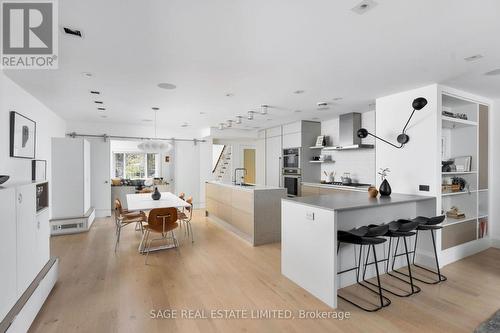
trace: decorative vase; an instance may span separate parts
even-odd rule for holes
[[[384,179],[379,188],[379,192],[381,196],[390,196],[392,192],[391,186],[387,180],[388,179]]]
[[[378,194],[378,190],[375,187],[371,186],[368,189],[369,197],[372,198],[376,198]]]
[[[159,192],[157,187],[155,187],[155,189],[151,196],[153,200],[159,200],[161,197],[161,193]]]

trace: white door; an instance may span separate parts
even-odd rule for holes
[[[84,189],[83,216],[87,213],[91,206],[91,192],[92,188],[91,183],[91,151],[90,144],[87,140],[83,140],[83,157],[84,167],[83,172],[84,186],[83,184]]]
[[[281,159],[282,151],[282,139],[280,135],[275,137],[271,137],[266,139],[266,185],[270,186],[281,187],[281,173],[282,163]]]
[[[110,172],[111,168],[110,163],[111,163],[110,152],[110,144],[109,140],[104,141],[103,139],[90,139],[90,157],[91,199],[92,205],[96,211],[96,217],[104,217],[111,216],[111,195]]]

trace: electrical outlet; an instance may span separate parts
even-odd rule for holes
[[[314,212],[306,212],[306,219],[314,221],[315,217]]]
[[[429,192],[430,190],[430,186],[428,185],[419,185],[419,191],[424,191]]]

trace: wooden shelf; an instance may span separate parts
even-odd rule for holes
[[[445,116],[442,116],[442,127],[445,128],[449,128],[453,129],[456,128],[460,128],[470,126],[478,126],[478,123],[474,121],[466,120],[458,118],[449,117]]]

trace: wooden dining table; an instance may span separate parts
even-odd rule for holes
[[[127,205],[129,211],[148,211],[157,208],[174,208],[181,209],[192,206],[185,201],[181,199],[176,195],[170,192],[161,192],[161,198],[158,200],[153,200],[150,193],[127,194]],[[149,249],[149,253],[150,252],[173,248],[176,246],[174,245],[162,245]],[[144,232],[138,249],[140,253],[145,253],[145,249],[144,238],[145,233]]]

